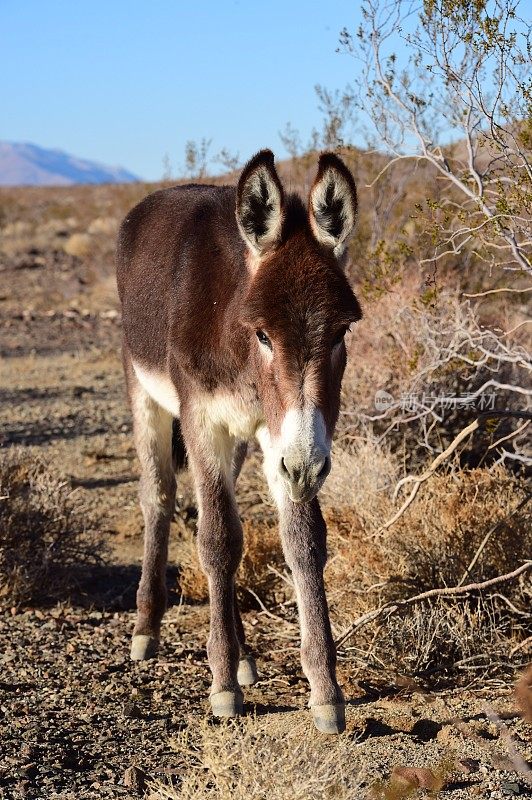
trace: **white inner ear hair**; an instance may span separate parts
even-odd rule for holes
[[[346,242],[354,227],[356,211],[353,202],[351,190],[346,180],[337,170],[327,169],[322,178],[313,188],[310,195],[312,213],[310,217],[310,222],[313,233],[317,240],[325,246],[332,248],[337,257],[341,255],[345,247]]]
[[[261,255],[279,241],[283,222],[281,202],[281,196],[277,185],[272,178],[268,169],[259,166],[250,176],[245,185],[240,205],[238,222],[242,234],[254,255]]]

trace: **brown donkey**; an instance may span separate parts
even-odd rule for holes
[[[148,196],[126,216],[119,234],[117,261],[118,285],[123,311],[124,363],[141,471],[140,500],[145,522],[145,544],[142,574],[137,595],[138,614],[130,656],[137,661],[155,656],[166,602],[165,575],[169,529],[175,503],[175,471],[188,460],[194,478],[199,508],[198,553],[209,583],[211,623],[207,649],[213,678],[210,699],[214,716],[230,717],[243,713],[242,687],[258,679],[254,661],[247,649],[235,591],[235,575],[242,555],[243,535],[233,491],[249,438],[256,436],[263,450],[265,475],[278,508],[284,555],[293,575],[300,617],[302,666],[311,686],[310,704],[316,728],[325,733],[340,733],[345,727],[343,694],[336,680],[336,658],[323,582],[326,559],[326,529],[316,494],[330,471],[331,442],[339,408],[341,382],[346,360],[344,336],[350,324],[362,315],[342,268],[346,243],[354,228],[357,204],[354,178],[341,160],[330,152],[322,155],[306,209],[299,196],[284,194],[270,150],[260,151],[244,168],[237,187],[197,185],[177,186]]]

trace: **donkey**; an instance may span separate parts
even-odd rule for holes
[[[131,659],[155,658],[166,601],[165,575],[169,529],[175,503],[176,471],[188,462],[193,475],[199,509],[197,543],[201,565],[209,580],[210,628],[207,649],[212,678],[210,701],[214,716],[231,717],[243,714],[243,687],[258,680],[255,662],[248,649],[236,600],[235,576],[242,554],[243,536],[234,495],[235,482],[244,459],[248,440],[255,436],[263,450],[265,475],[278,510],[283,551],[294,579],[301,627],[301,660],[311,690],[309,703],[316,728],[325,733],[339,733],[345,729],[344,699],[336,678],[336,657],[323,581],[326,558],[326,528],[316,496],[331,468],[331,442],[339,410],[341,382],[347,359],[344,338],[350,324],[361,318],[361,310],[343,271],[346,244],[354,228],[357,206],[356,184],[346,165],[333,153],[322,154],[306,208],[298,195],[284,193],[270,150],[262,150],[248,162],[235,186],[185,185],[158,191],[145,198],[125,217],[118,236],[117,279],[123,314],[123,360],[141,473],[139,494],[145,525],[144,559],[137,597],[138,614],[132,640]]]

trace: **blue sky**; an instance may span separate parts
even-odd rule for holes
[[[175,175],[183,168],[185,141],[212,138],[212,153],[226,147],[244,160],[259,148],[269,146],[280,156],[285,155],[278,134],[289,121],[306,137],[321,120],[313,85],[342,88],[355,77],[356,62],[346,54],[335,52],[341,27],[355,31],[360,19],[360,4],[346,0],[325,3],[312,0],[196,0],[144,0],[0,0],[0,140],[27,141],[46,147],[57,147],[78,156],[124,166],[147,180],[161,178],[164,157],[167,153]]]

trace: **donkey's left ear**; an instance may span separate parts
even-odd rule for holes
[[[332,250],[337,257],[341,255],[354,229],[357,209],[357,195],[355,182],[351,173],[342,160],[333,153],[325,153],[320,156],[317,176],[310,192],[309,205],[309,218],[312,231],[315,237],[320,244]]]
[[[274,156],[270,150],[262,150],[253,157],[244,168],[240,177],[237,188],[236,218],[242,237],[255,256],[263,255],[270,250],[274,249],[281,239],[284,213],[284,193],[274,165]]]

